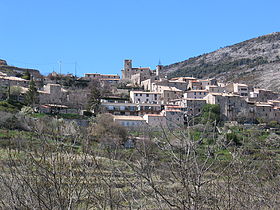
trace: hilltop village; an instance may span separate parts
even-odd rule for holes
[[[54,72],[46,76],[27,71],[12,73],[8,70],[0,72],[0,99],[4,100],[10,97],[20,102],[24,101],[25,95],[28,91],[31,80],[35,82],[38,92],[38,100],[35,107],[36,112],[47,113],[69,113],[82,115],[88,113],[97,114],[97,110],[87,107],[88,102],[91,97],[91,86],[99,89],[101,93],[95,98],[100,107],[98,112],[112,114],[114,121],[126,127],[133,127],[143,125],[147,125],[151,127],[175,127],[190,123],[192,118],[198,116],[202,113],[203,108],[206,104],[219,105],[221,119],[228,121],[236,121],[245,123],[278,121],[276,122],[280,123],[280,104],[279,93],[254,87],[249,84],[229,83],[223,83],[214,78],[200,79],[192,77],[184,77],[168,78],[162,74],[163,65],[159,65],[154,69],[139,67],[133,67],[132,60],[124,60],[124,66],[121,71],[122,75],[108,75],[97,73],[87,73],[82,77],[76,77],[70,74],[65,75]],[[8,64],[2,63],[1,67]]]

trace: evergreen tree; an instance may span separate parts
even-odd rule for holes
[[[96,85],[98,84],[93,84],[91,88],[89,97],[87,106],[87,110],[89,111],[93,111],[95,115],[99,113],[101,108],[101,95],[100,86]]]
[[[32,107],[36,107],[34,106],[39,103],[39,94],[38,92],[34,81],[33,78],[32,78],[29,84],[29,88],[27,92],[26,91],[25,100],[26,104]]]

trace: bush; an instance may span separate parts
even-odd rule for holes
[[[279,128],[280,126],[277,121],[270,121],[267,125],[268,127],[275,128]]]
[[[237,146],[243,145],[242,144],[240,141],[239,136],[238,138],[237,134],[233,133],[227,133],[226,136],[226,138],[228,142],[232,142]]]
[[[202,123],[213,122],[215,121],[218,122],[220,121],[220,109],[219,105],[207,104],[203,106],[202,113],[201,117]]]
[[[106,142],[114,142],[114,144],[118,145],[122,145],[127,139],[128,133],[125,127],[113,121],[113,118],[111,114],[101,114],[97,116],[93,125],[90,132],[96,141],[105,143]]]

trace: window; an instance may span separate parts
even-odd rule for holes
[[[141,96],[142,96],[141,92],[140,95]]]
[[[146,97],[149,97],[149,94],[146,94]]]
[[[203,93],[199,92],[199,96],[200,95]]]
[[[194,92],[194,95],[196,95],[196,92]]]
[[[138,96],[137,92],[135,95],[136,96]]]

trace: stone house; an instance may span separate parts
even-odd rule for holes
[[[154,92],[136,91],[130,91],[130,98],[133,104],[134,103],[145,103],[156,104],[160,104],[161,100],[161,93],[159,92]]]
[[[128,116],[132,115],[137,116],[142,116],[146,114],[159,114],[163,108],[162,107],[160,104],[155,104],[139,103],[119,102],[114,102],[102,101],[101,104],[102,107],[105,112],[110,113],[114,115],[124,115]]]
[[[114,122],[121,124],[122,126],[129,127],[137,127],[146,125],[146,121],[142,118],[144,117],[136,116],[127,116],[113,115],[113,118]]]
[[[160,93],[160,87],[164,87],[162,86],[169,87],[173,87],[178,89],[182,91],[186,91],[188,87],[188,83],[184,81],[172,80],[161,79],[160,81],[156,82],[152,85],[152,90],[155,91],[159,91]]]
[[[190,91],[186,91],[184,94],[184,98],[189,98],[198,99],[202,99],[206,96],[208,95],[209,91],[207,90],[188,90]]]
[[[197,115],[201,114],[203,107],[206,103],[206,99],[197,99],[189,98],[185,98],[180,101],[181,106],[184,107],[185,115],[190,116],[199,116]]]
[[[191,80],[188,85],[188,89],[195,90],[205,90],[206,88],[206,86],[213,85],[217,85],[217,80],[215,79],[207,79],[203,80]]]
[[[252,100],[258,102],[265,102],[269,100],[276,100],[280,97],[279,93],[274,92],[269,90],[254,88],[254,91],[250,92],[250,100]]]
[[[226,88],[225,86],[227,92],[236,94],[241,96],[248,97],[249,93],[249,89],[248,85],[244,84],[236,83],[231,83],[227,85],[226,84]]]
[[[182,98],[183,94],[183,91],[175,87],[159,85],[155,85],[157,86],[154,86],[154,91],[161,93],[161,103],[166,104],[173,100]]]
[[[149,126],[150,126],[154,128],[163,128],[167,127],[166,117],[161,114],[145,114],[143,117]]]
[[[220,105],[220,108],[221,116],[224,120],[228,120],[232,121],[237,120],[237,119],[242,117],[246,118],[248,116],[249,108],[247,101],[242,97],[238,95],[226,93],[209,93],[205,98],[207,103],[210,104],[216,104]]]
[[[278,111],[274,109],[273,110],[273,105],[271,104],[261,102],[257,102],[256,104],[255,102],[255,109],[254,111],[255,119],[261,119],[266,122],[272,121],[273,120],[277,120],[277,115],[274,113]]]
[[[58,84],[48,84],[43,87],[43,90],[39,90],[39,96],[40,104],[66,104],[68,101],[68,91],[62,88],[62,86]]]
[[[180,110],[174,109],[176,110],[164,110],[160,113],[166,118],[166,126],[170,128],[178,127],[182,127],[184,124],[184,112]]]
[[[118,75],[102,74],[98,73],[85,73],[84,76],[85,79],[120,79],[120,76]]]
[[[0,75],[0,86],[5,87],[13,86],[28,87],[29,85],[29,81],[18,77],[10,76]]]
[[[209,93],[223,93],[227,90],[224,89],[226,88],[221,86],[215,85],[207,85],[206,88],[207,91],[208,89]]]
[[[101,81],[99,82],[103,85],[114,85],[118,84],[120,80],[120,76],[118,75],[103,74],[97,73],[85,73],[84,75],[84,79],[89,80],[96,80]]]

